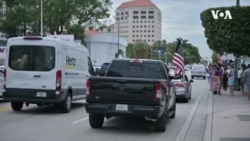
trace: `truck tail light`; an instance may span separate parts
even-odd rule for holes
[[[180,87],[184,87],[184,84],[182,83],[175,83],[175,86]]]
[[[7,71],[8,70],[4,69],[4,74],[3,72],[4,77],[3,88],[6,89],[6,81]]]
[[[56,94],[59,94],[61,90],[62,76],[62,71],[60,70],[56,72]]]
[[[86,95],[87,97],[91,95],[91,88],[92,84],[90,80],[88,80],[86,86]]]
[[[162,96],[162,91],[161,84],[160,83],[156,83],[155,86],[155,92],[154,96],[156,96],[153,98],[157,99],[160,99]]]

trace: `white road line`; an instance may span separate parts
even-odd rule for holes
[[[82,122],[88,119],[88,117],[84,117],[84,118],[77,120],[71,123],[72,124],[79,124],[77,123]]]
[[[199,104],[201,100],[201,98],[203,95],[207,87],[207,84],[203,89],[202,94],[199,94],[199,96],[197,100],[191,110],[188,116],[186,121],[185,122],[184,126],[182,127],[181,131],[176,139],[176,141],[184,141],[187,133],[189,129],[190,126],[195,114]]]

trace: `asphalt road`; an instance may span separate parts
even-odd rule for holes
[[[21,112],[14,112],[12,111],[9,103],[0,103],[0,141],[84,141],[134,141],[172,141],[179,141],[187,124],[189,118],[194,115],[202,93],[209,91],[207,87],[208,82],[201,79],[195,79],[193,85],[192,98],[189,103],[177,102],[177,111],[175,119],[170,119],[167,124],[167,128],[166,132],[160,133],[153,131],[152,123],[144,121],[140,119],[112,118],[104,121],[104,127],[101,129],[91,129],[88,122],[88,114],[85,112],[83,100],[73,104],[71,113],[65,114],[59,113],[54,106],[38,108],[35,104],[28,107],[24,107]]]

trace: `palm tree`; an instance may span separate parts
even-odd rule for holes
[[[115,58],[119,58],[119,57],[121,54],[124,59],[124,51],[121,49],[120,48],[116,54],[115,53]]]

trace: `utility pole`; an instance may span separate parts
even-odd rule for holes
[[[40,27],[41,25],[40,30],[41,30],[40,33],[42,38],[43,34],[43,0],[41,0],[41,10],[40,15],[41,13],[40,17],[41,15],[40,19],[41,17],[40,21],[41,19],[41,23]]]
[[[236,0],[236,6],[240,6],[240,0]]]

